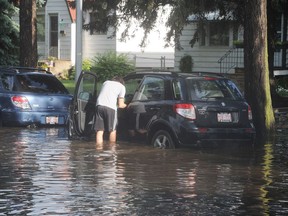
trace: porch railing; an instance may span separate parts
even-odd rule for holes
[[[220,65],[220,73],[227,73],[231,70],[238,67],[244,67],[244,49],[242,48],[238,48],[232,47],[234,48],[230,48],[218,61],[218,62]]]
[[[235,68],[244,68],[244,50],[243,48],[239,48],[233,47],[228,50],[218,61],[220,65],[220,73],[229,73],[229,71]],[[286,46],[282,46],[277,48],[274,53],[274,66],[275,70],[276,68],[280,70],[288,70],[288,50]]]

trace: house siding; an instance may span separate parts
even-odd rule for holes
[[[71,25],[72,23],[68,8],[65,0],[49,0],[46,5],[45,16],[45,36],[46,34],[45,43],[45,58],[47,58],[50,54],[49,48],[50,44],[50,28],[49,23],[50,23],[49,19],[50,15],[58,15],[58,54],[57,58],[63,60],[71,60]],[[60,31],[64,31],[65,33],[64,35],[60,35]]]
[[[45,42],[38,43],[38,50],[39,56],[43,59],[47,59],[49,56],[50,36],[49,31],[50,33],[49,19],[50,15],[58,15],[58,54],[57,58],[61,60],[70,60],[73,66],[75,63],[76,41],[76,23],[73,23],[70,16],[69,9],[68,11],[66,0],[48,0],[45,9]],[[116,38],[108,38],[112,34],[112,30],[108,31],[107,35],[90,35],[90,32],[83,30],[82,35],[82,58],[92,58],[99,53],[103,53],[109,51],[116,51]],[[83,19],[87,22],[89,22],[89,13],[84,14],[85,18]],[[64,31],[66,33],[64,35],[60,34],[60,31]]]
[[[200,46],[199,42],[196,42],[192,48],[190,44],[189,43],[193,36],[196,30],[196,25],[192,23],[191,23],[184,28],[180,37],[180,41],[182,48],[183,49],[177,50],[179,49],[175,49],[175,71],[179,70],[180,62],[181,58],[185,55],[189,55],[192,57],[193,61],[192,71],[197,72],[212,72],[219,73],[220,71],[220,66],[218,62],[219,59],[226,53],[229,48],[228,46]]]
[[[114,38],[110,39],[109,37],[109,33],[106,35],[90,35],[90,32],[88,31],[83,31],[82,38],[83,58],[86,59],[90,59],[94,57],[98,54],[102,54],[109,51],[113,51],[116,52],[116,39]]]
[[[116,37],[111,37],[113,33],[114,29],[113,28],[109,28],[107,32],[107,34],[93,34],[91,35],[89,30],[87,31],[83,30],[82,35],[82,46],[83,54],[82,52],[83,59],[90,59],[94,57],[98,54],[102,54],[106,52],[112,51],[116,52]],[[85,23],[89,23],[90,21],[90,17],[89,12],[83,14],[85,22]]]
[[[49,49],[50,43],[50,15],[58,15],[58,54],[57,59],[61,61],[69,62],[73,65],[75,65],[76,51],[76,23],[72,22],[66,0],[48,0],[45,8],[38,9],[37,13],[45,15],[45,41],[38,41],[38,51],[39,61],[46,61],[50,55]],[[89,31],[82,30],[82,59],[92,59],[98,54],[102,54],[109,51],[113,51],[117,52],[117,41],[116,37],[111,37],[113,33],[114,29],[110,28],[106,35],[91,35]],[[174,69],[174,52],[127,52],[129,58],[134,63],[136,68],[151,68]],[[83,13],[85,24],[90,21],[89,13]],[[14,20],[19,23],[19,17],[15,15]],[[60,31],[65,31],[64,35],[60,35]],[[117,53],[123,53],[122,51]]]

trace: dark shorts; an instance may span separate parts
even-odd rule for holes
[[[108,131],[110,132],[116,130],[117,121],[117,117],[116,112],[115,110],[105,106],[97,106],[96,109],[95,125],[94,128],[96,132],[100,130],[101,131]]]

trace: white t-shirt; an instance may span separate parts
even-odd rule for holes
[[[126,89],[124,85],[119,82],[115,81],[112,81],[108,80],[103,83],[101,90],[97,99],[96,105],[106,106],[115,110],[117,110],[117,102],[118,98],[124,98],[126,93]]]

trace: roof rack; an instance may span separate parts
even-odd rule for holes
[[[220,77],[224,77],[224,75],[219,73],[209,72],[198,72],[196,73],[200,76],[213,76]]]
[[[10,66],[0,66],[0,70],[2,71],[9,72],[21,73],[22,72],[41,72],[49,74],[53,74],[51,72],[41,68],[27,67]]]
[[[189,76],[202,77],[206,76],[217,77],[225,77],[225,75],[223,74],[212,72],[182,72],[178,71],[160,70],[151,70],[148,69],[144,70],[137,70],[133,72],[129,73],[130,74],[146,74],[144,75],[152,74],[157,75],[155,74],[164,75],[171,75],[175,77],[182,76]]]

